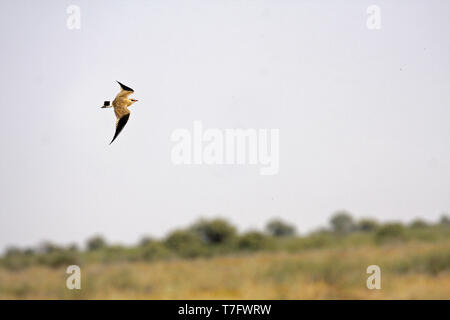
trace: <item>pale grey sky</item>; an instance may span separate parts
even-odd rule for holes
[[[433,0],[409,1],[127,1],[29,1],[3,1],[0,16],[2,110],[3,124],[0,128],[1,156],[0,248],[10,245],[35,245],[44,239],[60,243],[81,242],[93,234],[102,234],[111,242],[134,243],[144,234],[161,236],[173,228],[185,226],[200,217],[224,216],[243,229],[263,226],[270,217],[278,216],[296,224],[302,233],[325,224],[334,210],[347,209],[357,217],[369,216],[384,220],[409,221],[418,216],[435,221],[442,212],[450,212],[450,2]],[[191,128],[194,120],[201,120],[207,128],[280,128],[280,170],[277,176],[260,176],[258,166],[174,166],[170,160],[171,134],[176,128]],[[110,146],[115,118],[112,109],[99,109],[104,100],[111,100],[118,90],[116,79],[133,88],[139,102],[134,105],[129,123],[117,140]],[[81,7],[81,30],[68,30],[66,9],[71,3]],[[374,3],[381,8],[381,30],[368,30],[366,8]]]

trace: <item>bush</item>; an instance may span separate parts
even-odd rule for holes
[[[272,247],[272,243],[270,238],[264,234],[260,232],[256,231],[251,231],[244,234],[239,238],[238,243],[238,248],[240,249],[254,251],[259,250],[268,249]]]
[[[389,242],[394,241],[401,241],[406,239],[406,235],[405,228],[401,223],[389,223],[380,227],[377,231],[375,235],[375,238],[376,242],[381,243]]]
[[[18,271],[23,269],[35,263],[36,262],[34,250],[29,248],[21,250],[20,248],[14,247],[7,248],[3,257],[0,261],[0,265],[10,270],[14,271]]]
[[[450,252],[437,250],[439,251],[432,251],[425,254],[413,255],[412,257],[408,257],[402,261],[398,262],[394,265],[394,271],[401,273],[411,272],[422,273],[426,273],[435,276],[442,272],[449,271],[450,269]]]
[[[103,237],[99,236],[95,236],[87,240],[87,248],[90,252],[91,251],[102,249],[106,247],[107,246],[106,242]]]
[[[67,247],[69,251],[78,252],[79,250],[79,248],[77,244],[73,243],[71,244]]]
[[[450,226],[450,217],[448,215],[444,214],[443,214],[440,219],[440,224],[448,226]]]
[[[142,238],[139,242],[139,246],[143,247],[155,241],[152,237],[151,237],[146,236]]]
[[[26,254],[19,249],[14,247],[12,247],[7,249],[5,255],[1,261],[1,265],[6,268],[10,270],[18,271],[23,269],[27,267],[33,262],[30,256]]]
[[[160,242],[154,241],[152,241],[141,247],[141,251],[142,259],[148,261],[153,261],[155,260],[168,258],[170,255],[170,250]]]
[[[78,255],[73,252],[66,250],[57,250],[39,257],[39,262],[44,265],[54,268],[63,267],[61,266],[66,267],[70,265],[78,265],[80,264],[80,260],[78,256]]]
[[[201,220],[192,226],[191,229],[194,233],[196,233],[201,240],[207,244],[214,244],[212,245],[228,242],[234,238],[236,234],[236,228],[230,224],[226,221],[218,218],[210,221],[206,220]]]
[[[8,247],[5,251],[5,257],[10,257],[14,256],[19,255],[22,253],[21,249],[20,249],[16,247]]]
[[[141,249],[137,247],[128,247],[118,244],[110,245],[104,249],[92,251],[91,258],[97,259],[99,261],[107,263],[116,262],[120,262],[129,261],[127,262],[138,261],[141,257]]]
[[[53,243],[49,241],[42,241],[44,242],[40,243],[38,250],[38,252],[46,254],[48,254],[52,252],[54,252],[61,249],[60,247]]]
[[[328,231],[320,230],[317,231],[312,233],[309,236],[302,239],[302,249],[323,248],[332,246],[336,244],[336,236]]]
[[[168,235],[165,241],[165,245],[176,253],[182,257],[191,258],[206,254],[206,252],[201,240],[197,234],[191,231],[181,230],[176,230]]]
[[[366,232],[371,232],[376,230],[379,226],[378,222],[372,219],[362,219],[357,223],[356,228],[357,231]]]
[[[271,235],[275,237],[293,236],[296,233],[295,226],[288,224],[284,222],[280,219],[272,219],[266,226],[266,231]]]
[[[347,212],[345,211],[340,211],[336,213],[335,213],[330,220],[331,225],[334,232],[342,234],[348,233],[354,230],[355,228],[352,216]]]
[[[450,252],[434,252],[432,253],[427,255],[424,260],[424,268],[428,273],[433,275],[437,275],[441,272],[448,271],[450,270]]]
[[[428,226],[428,225],[424,220],[420,219],[417,219],[413,221],[410,225],[411,228],[419,229],[420,228],[424,228]]]
[[[23,254],[27,256],[31,256],[35,255],[36,252],[35,251],[33,248],[27,248],[23,250]]]

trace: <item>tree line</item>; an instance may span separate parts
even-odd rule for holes
[[[76,245],[60,246],[50,242],[44,242],[35,248],[22,248],[12,247],[8,248],[0,259],[0,266],[13,270],[18,270],[34,265],[42,265],[52,267],[60,267],[72,264],[95,263],[108,263],[122,261],[151,261],[167,259],[207,257],[228,254],[244,254],[261,250],[272,251],[298,251],[317,248],[343,246],[351,246],[369,244],[377,245],[414,240],[423,241],[433,241],[450,238],[450,219],[449,215],[443,215],[437,223],[430,223],[421,219],[417,219],[408,224],[397,222],[381,223],[374,219],[366,218],[356,220],[348,211],[340,211],[331,216],[328,226],[312,232],[306,235],[299,235],[294,225],[279,218],[272,219],[268,222],[263,230],[252,230],[240,233],[235,226],[223,218],[201,219],[186,228],[181,228],[171,232],[161,239],[145,236],[136,245],[128,246],[109,244],[100,234],[87,239],[85,248],[80,248]]]

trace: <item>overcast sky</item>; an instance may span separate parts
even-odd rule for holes
[[[260,228],[272,217],[281,217],[296,224],[301,233],[325,225],[333,211],[345,208],[358,217],[408,221],[418,217],[433,221],[450,208],[450,1],[237,1],[30,1],[3,1],[0,13],[2,110],[0,173],[0,249],[10,245],[29,246],[47,240],[64,244],[72,242],[82,243],[93,234],[103,234],[110,242],[133,243],[145,235],[161,236],[177,227],[183,227],[201,217],[222,216],[237,224],[241,230]],[[174,165],[171,161],[171,133],[178,128],[192,129],[194,120],[200,120],[205,128],[280,129],[280,162],[278,175],[261,176],[256,165]],[[112,100],[118,91],[116,79],[135,89],[136,102],[127,126],[115,142],[108,145],[114,133],[115,118],[112,109],[99,109],[104,100]],[[68,30],[66,9],[71,3],[81,8],[81,30]],[[366,25],[368,5],[377,4],[381,10],[381,30],[369,30]]]

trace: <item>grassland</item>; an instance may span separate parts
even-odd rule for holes
[[[450,299],[450,240],[442,240],[436,241],[412,241],[375,245],[369,243],[353,246],[308,249],[297,252],[291,250],[285,251],[269,251],[190,259],[174,259],[150,262],[141,262],[89,263],[82,266],[82,290],[68,290],[65,285],[67,276],[64,267],[51,268],[44,266],[33,266],[20,270],[0,269],[0,299],[28,299],[32,298],[45,299]],[[381,269],[382,285],[381,290],[369,290],[366,286],[366,267],[373,264],[379,265]]]
[[[0,299],[450,299],[450,218],[444,215],[438,223],[431,224],[418,219],[407,225],[393,222],[381,224],[369,218],[356,221],[346,212],[340,212],[331,217],[330,226],[306,235],[297,235],[294,226],[276,219],[269,222],[263,232],[255,230],[241,233],[225,219],[201,220],[183,229],[174,230],[161,240],[145,236],[137,245],[127,246],[109,244],[103,237],[95,236],[87,240],[86,247],[81,249],[74,245],[64,247],[46,242],[35,248],[9,248],[0,259]],[[66,267],[76,264],[81,267],[81,290],[69,290],[66,286]],[[369,275],[365,272],[370,264],[381,267],[381,290],[369,290],[365,284]]]

